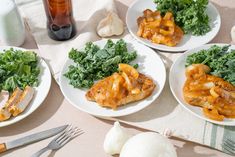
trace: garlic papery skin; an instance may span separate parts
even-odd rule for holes
[[[97,27],[97,34],[102,37],[109,37],[115,35],[121,35],[124,31],[124,25],[122,21],[115,12],[109,12],[107,16],[108,17],[106,17],[100,21]]]
[[[235,26],[233,26],[231,30],[231,36],[233,44],[235,44]]]
[[[122,127],[118,121],[114,123],[114,125],[109,131],[106,135],[104,142],[104,146],[103,144],[104,150],[105,152],[110,155],[120,154],[121,150],[123,146],[126,142],[131,136],[132,135],[128,134],[126,130]]]

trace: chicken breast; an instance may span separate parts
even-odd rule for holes
[[[30,87],[31,86],[26,86],[23,92],[18,100],[13,106],[9,107],[10,114],[11,112],[13,116],[17,116],[19,114],[23,112],[28,105],[32,99],[34,94],[34,88]]]
[[[4,91],[4,90],[0,92],[0,109],[4,108],[7,101],[8,101],[9,97],[9,92],[8,91]]]
[[[201,64],[194,64],[186,68],[186,75],[187,79],[184,85],[183,89],[183,93],[184,99],[188,104],[196,106],[202,107],[204,115],[211,119],[219,121],[222,121],[225,117],[228,118],[235,118],[235,86],[221,78],[208,74],[206,74],[210,72],[210,68],[208,66]]]
[[[21,89],[17,88],[16,88],[10,97],[2,107],[0,110],[0,121],[4,121],[10,118],[12,114],[9,110],[9,108],[15,105],[19,99],[23,91]]]
[[[25,110],[25,109],[28,105],[32,99],[34,94],[34,89],[32,87],[28,86],[26,86],[23,92],[20,88],[16,88],[12,94],[11,94],[10,98],[6,101],[4,105],[2,103],[0,110],[0,121],[4,121],[8,119],[12,116],[16,116]]]
[[[129,76],[125,73],[117,74],[119,73],[114,73],[113,75],[102,80],[93,85],[90,90],[86,93],[86,98],[90,101],[95,101],[101,106],[110,108],[115,109],[120,106],[143,99],[151,95],[156,85],[154,84],[153,80],[149,78],[143,74],[139,73],[139,75],[134,77],[137,77],[137,79],[130,76]]]

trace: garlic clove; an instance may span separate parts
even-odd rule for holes
[[[122,21],[118,16],[117,14],[113,12],[109,12],[107,16],[108,17],[106,17],[100,21],[97,27],[97,34],[102,37],[109,37],[115,35],[121,35],[124,31],[124,25]]]
[[[233,26],[231,30],[231,34],[232,42],[235,43],[235,26]]]
[[[120,154],[121,150],[123,146],[126,142],[131,136],[132,135],[128,134],[126,130],[122,127],[121,126],[119,122],[118,121],[114,123],[114,125],[109,131],[106,135],[104,142],[104,146],[103,144],[104,150],[105,152],[110,155]]]

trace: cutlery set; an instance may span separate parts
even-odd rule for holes
[[[67,143],[74,138],[84,133],[82,130],[76,127],[74,127],[70,125],[64,125],[59,127],[58,127],[47,130],[29,135],[9,142],[7,142],[0,144],[0,153],[6,152],[7,151],[11,149],[26,145],[34,143],[53,136],[58,135],[44,148],[43,148],[31,156],[34,157],[38,157],[42,154],[48,150],[57,150],[64,146]]]

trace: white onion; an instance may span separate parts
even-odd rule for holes
[[[120,154],[120,157],[177,157],[177,155],[174,147],[169,140],[165,137],[159,134],[151,132],[144,132],[146,133],[141,133],[139,134],[134,136],[127,141],[123,147]]]

